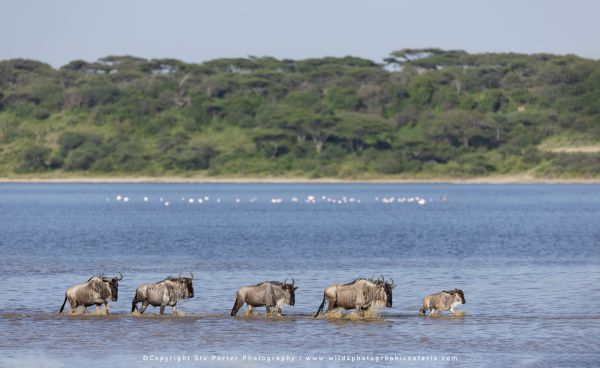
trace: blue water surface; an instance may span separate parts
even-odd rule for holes
[[[372,366],[376,358],[398,356],[399,360],[379,364],[398,366],[596,366],[600,360],[600,345],[593,336],[600,335],[600,313],[594,306],[600,295],[600,185],[328,184],[97,184],[1,183],[0,196],[0,366],[103,366],[107,364],[118,366]],[[339,318],[313,319],[325,286],[373,275],[395,280],[394,305],[373,319]],[[186,317],[127,317],[137,285],[192,271],[196,297],[179,305]],[[70,316],[57,314],[67,287],[87,280],[92,274],[111,274],[123,273],[118,302],[111,303],[111,316]],[[287,279],[297,282],[296,306],[284,308],[284,317],[265,318],[259,308],[253,317],[228,317],[238,287],[264,281]],[[416,316],[423,296],[454,287],[463,289],[468,302],[460,307],[465,316],[434,318]],[[294,362],[273,360],[273,356],[294,357]],[[167,363],[153,362],[152,357],[170,357]],[[208,361],[194,361],[194,357],[206,357]],[[305,203],[311,195],[317,203]],[[394,196],[394,203],[382,202]]]

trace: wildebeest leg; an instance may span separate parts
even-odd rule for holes
[[[132,300],[132,306],[131,313],[132,313],[137,309],[137,305],[138,303],[143,301],[143,299],[138,299],[138,297],[137,290],[136,292],[133,299]]]
[[[160,310],[159,314],[162,315],[164,314],[164,312],[166,305],[162,305],[160,306]]]
[[[360,305],[356,305],[355,308],[356,310],[358,315],[362,317],[364,316],[364,311],[363,313],[362,306]]]
[[[328,307],[327,312],[330,312],[334,310],[336,306],[336,301],[335,299],[331,299],[327,298],[328,302]]]
[[[143,301],[142,306],[139,311],[140,314],[143,314],[148,306],[149,305],[148,301]]]
[[[271,307],[267,305],[265,306],[266,310],[266,315],[270,315],[271,311]]]
[[[109,311],[108,303],[106,300],[102,299],[97,299],[92,302],[95,304],[97,310],[99,305],[104,305],[105,310],[108,315]],[[86,310],[87,312],[87,309]]]
[[[249,314],[253,314],[253,306],[249,304],[248,303],[247,313]]]
[[[78,305],[76,305],[78,304],[74,301],[69,300],[70,308],[71,308],[70,311],[71,314],[75,313]]]

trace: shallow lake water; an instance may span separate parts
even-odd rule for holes
[[[5,183],[0,185],[0,367],[143,366],[371,366],[375,364],[399,366],[597,366],[600,361],[600,311],[594,306],[600,297],[600,185],[308,184],[37,184]],[[324,286],[379,274],[395,281],[392,308],[381,309],[374,318],[338,317],[312,318],[322,299]],[[195,297],[178,305],[184,316],[157,316],[158,309],[149,307],[144,317],[130,317],[131,299],[138,285],[193,271]],[[258,308],[253,316],[229,317],[237,288],[266,280],[287,279],[298,283],[295,307],[284,306],[284,317],[264,317],[264,308]],[[122,272],[118,302],[110,302],[111,315],[76,315],[58,314],[66,289],[96,274],[114,275]],[[458,316],[421,317],[416,314],[425,295],[453,288],[463,289],[467,300]],[[390,198],[424,198],[424,206],[412,201],[384,203]],[[305,203],[308,196],[315,196],[315,203]]]

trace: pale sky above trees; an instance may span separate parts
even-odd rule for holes
[[[463,49],[469,52],[573,53],[587,58],[600,58],[600,23],[596,20],[600,11],[600,2],[591,0],[506,0],[502,1],[458,0],[403,1],[399,0],[308,0],[296,1],[272,0],[218,0],[209,1],[105,0],[97,2],[78,0],[0,0],[0,59],[29,58],[47,62],[56,67],[76,59],[91,61],[109,55],[133,55],[146,58],[174,58],[190,62],[198,62],[223,57],[268,56],[297,59],[313,57],[353,55],[380,61],[392,51],[404,48],[438,47],[444,49]]]

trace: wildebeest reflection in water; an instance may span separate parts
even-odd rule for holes
[[[444,291],[434,294],[428,296],[423,299],[423,305],[419,311],[421,314],[425,315],[426,311],[429,310],[429,316],[433,315],[437,311],[444,311],[449,309],[454,314],[454,307],[460,304],[466,304],[464,293],[461,289],[453,289],[455,290]]]
[[[392,289],[396,286],[392,279],[391,283],[386,282],[383,276],[376,280],[372,279],[359,278],[347,284],[334,284],[324,289],[324,293],[323,300],[314,317],[317,317],[323,309],[326,301],[329,301],[327,312],[330,312],[337,308],[351,309],[355,309],[359,316],[364,316],[364,311],[372,307],[377,307],[380,305],[390,308],[392,307]]]
[[[71,313],[75,313],[78,306],[83,306],[87,313],[87,306],[95,305],[97,312],[100,305],[104,305],[106,314],[110,313],[107,298],[111,297],[112,301],[118,301],[118,281],[122,280],[123,276],[120,272],[119,275],[112,278],[103,276],[103,275],[90,277],[87,282],[71,287],[66,291],[64,301],[60,309],[59,313],[63,312],[67,299],[71,307]]]
[[[165,306],[171,306],[173,310],[173,314],[178,314],[176,307],[179,300],[193,298],[194,296],[193,281],[193,275],[190,271],[190,277],[182,277],[181,274],[176,278],[172,277],[168,277],[160,282],[152,284],[144,284],[137,288],[135,295],[132,301],[132,314],[137,308],[137,303],[143,303],[138,313],[143,314],[148,305],[159,306],[161,315],[164,314]]]
[[[293,306],[295,303],[295,290],[299,287],[295,286],[295,281],[292,277],[292,284],[286,283],[287,279],[283,282],[273,281],[268,281],[260,283],[256,285],[243,287],[237,290],[236,295],[236,300],[231,312],[231,316],[235,316],[239,310],[244,304],[248,304],[248,313],[252,313],[253,308],[265,306],[267,315],[271,313],[271,309],[274,308],[277,314],[281,314],[281,306],[285,304]]]

